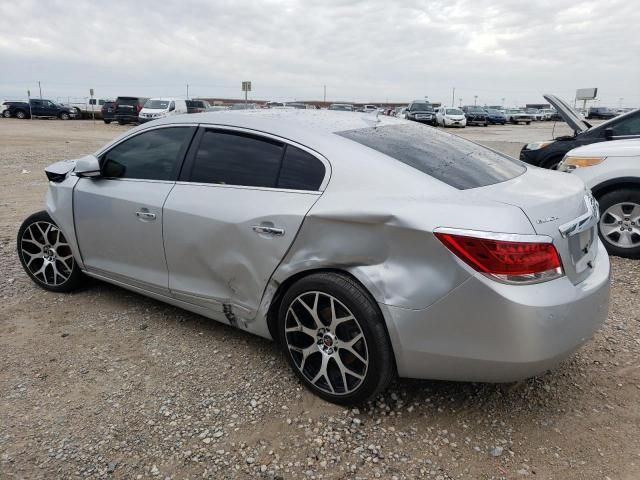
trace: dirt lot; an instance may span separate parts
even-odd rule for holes
[[[554,371],[518,384],[498,385],[399,380],[375,403],[348,410],[324,402],[306,392],[290,372],[283,356],[271,342],[109,285],[94,282],[73,296],[49,293],[35,287],[22,271],[15,252],[15,235],[23,218],[42,207],[47,184],[42,168],[58,160],[91,152],[127,127],[81,122],[0,120],[0,393],[0,478],[272,478],[435,478],[495,479],[502,478],[579,479],[640,479],[640,263],[612,257],[613,287],[609,320],[595,338]],[[552,123],[531,125],[464,129],[460,134],[515,155],[523,142],[550,138]]]

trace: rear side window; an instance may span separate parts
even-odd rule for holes
[[[391,157],[457,189],[469,189],[502,182],[520,175],[526,171],[524,163],[450,134],[443,133],[422,125],[412,124],[394,125],[337,132],[341,136],[354,141]]]
[[[189,141],[194,131],[194,127],[172,127],[153,130],[141,133],[115,146],[101,157],[101,167],[103,176],[110,178],[127,178],[157,180],[175,180],[179,166]]]
[[[283,160],[278,183],[279,188],[317,191],[322,183],[325,175],[325,166],[319,159],[305,151],[288,144]]]
[[[276,187],[284,147],[283,143],[236,132],[205,130],[192,166],[190,180],[194,182],[257,187]]]

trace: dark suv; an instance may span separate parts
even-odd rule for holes
[[[589,107],[587,118],[590,119],[610,119],[616,117],[617,113],[613,110],[607,107]]]
[[[431,103],[423,100],[416,100],[411,102],[406,111],[406,119],[423,123],[426,123],[433,126],[437,126],[436,113]]]
[[[520,153],[520,160],[539,167],[555,169],[568,151],[581,146],[604,141],[618,139],[640,138],[640,108],[611,119],[597,126],[593,126],[587,122],[568,104],[563,100],[553,95],[548,94],[543,97],[552,104],[558,113],[574,131],[573,135],[558,137],[552,140],[525,144]]]
[[[116,99],[114,107],[114,119],[121,125],[129,123],[138,123],[139,119],[139,113],[148,99],[144,97],[129,97],[121,96]]]
[[[462,109],[465,114],[467,121],[467,125],[475,124],[476,125],[481,125],[485,127],[487,126],[489,122],[486,111],[482,107],[476,106],[463,106]]]
[[[105,124],[110,124],[115,118],[115,102],[109,101],[105,101],[101,109],[102,118]]]
[[[210,105],[207,101],[203,100],[186,100],[187,109],[187,113],[191,114],[192,113],[200,113],[205,112],[209,109]]]

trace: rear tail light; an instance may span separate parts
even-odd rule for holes
[[[451,251],[463,261],[477,271],[485,274],[503,282],[521,284],[542,282],[560,277],[564,274],[561,260],[555,247],[549,237],[534,235],[516,235],[448,229],[436,229],[435,236]]]
[[[142,106],[141,104],[136,104],[136,112],[139,113],[143,107]]]

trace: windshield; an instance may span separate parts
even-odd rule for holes
[[[486,111],[490,114],[495,115],[502,115],[500,114],[502,113],[497,110],[493,109],[489,109]]]
[[[526,168],[522,162],[491,150],[459,137],[438,132],[431,128],[413,123],[336,132],[341,136],[378,151],[445,183],[457,189],[469,189],[499,183],[513,178],[525,172]]]
[[[462,111],[458,109],[453,108],[451,109],[446,109],[446,114],[449,115],[463,115],[463,113]]]
[[[471,107],[466,107],[468,111],[469,112],[473,112],[484,113],[484,111],[481,107],[473,106]]]
[[[167,109],[169,105],[170,100],[160,100],[150,99],[144,104],[144,108],[151,109]]]
[[[411,105],[410,110],[413,111],[433,111],[433,108],[431,104],[425,103],[415,103]]]

